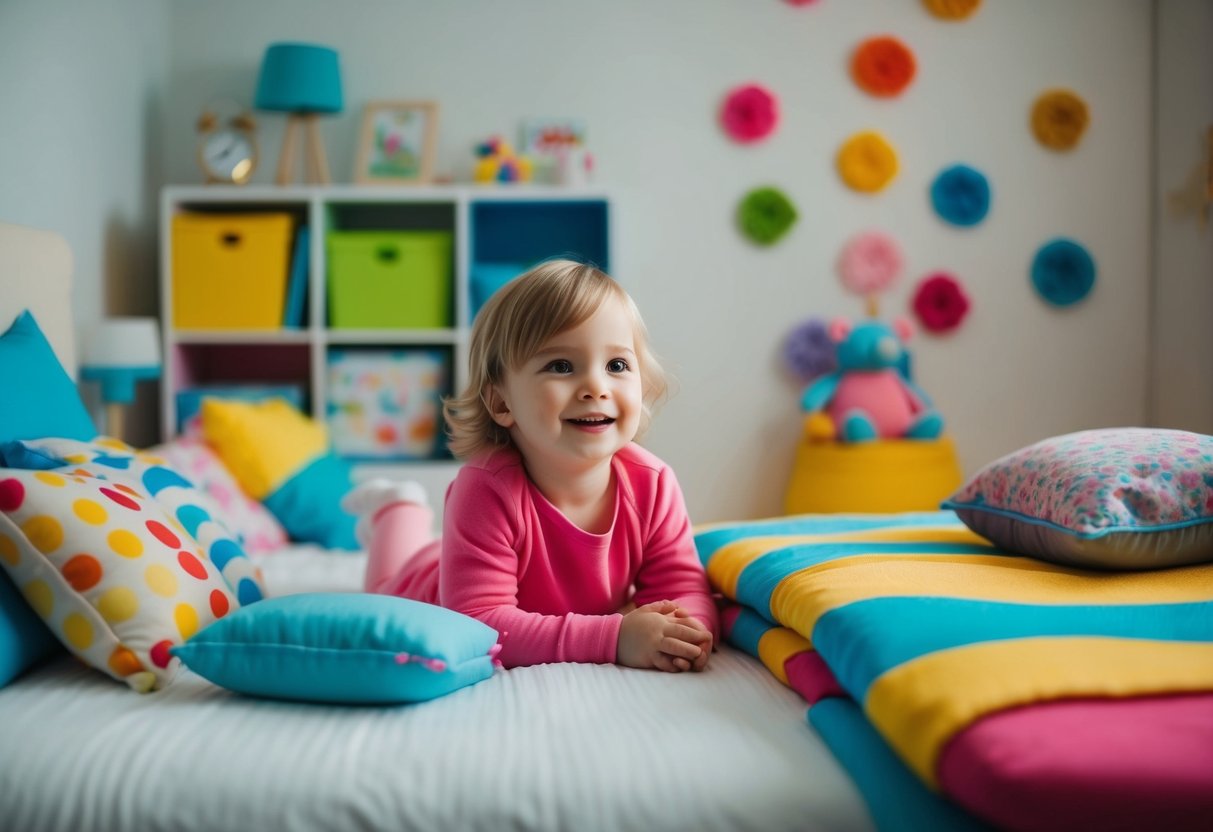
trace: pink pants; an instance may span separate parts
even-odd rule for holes
[[[438,568],[441,549],[440,541],[432,534],[433,512],[429,507],[407,502],[399,502],[383,507],[374,517],[364,587],[367,592],[394,595],[434,604],[438,604]]]

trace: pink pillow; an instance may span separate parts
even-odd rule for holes
[[[261,504],[244,493],[220,459],[206,443],[199,438],[179,437],[166,443],[147,450],[147,454],[161,457],[211,497],[223,513],[222,520],[230,529],[241,537],[245,551],[249,554],[258,554],[276,550],[288,544],[287,534],[274,516]]]

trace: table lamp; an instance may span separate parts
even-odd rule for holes
[[[262,110],[285,112],[289,114],[276,176],[277,185],[289,184],[293,176],[295,149],[302,134],[306,137],[306,181],[327,184],[330,180],[326,158],[317,122],[317,114],[341,112],[343,104],[337,51],[329,47],[302,43],[276,43],[267,47],[261,66],[254,106]]]
[[[118,317],[101,320],[87,331],[82,351],[81,376],[83,380],[100,382],[101,399],[106,405],[105,433],[115,438],[122,439],[123,427],[123,409],[134,401],[136,381],[159,378],[161,370],[160,340],[158,322],[153,318]]]

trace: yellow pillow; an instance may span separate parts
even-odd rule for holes
[[[327,451],[327,435],[325,427],[301,413],[285,399],[275,398],[253,403],[204,397],[201,410],[201,422],[204,436],[244,491],[254,499],[263,500],[308,464]]]

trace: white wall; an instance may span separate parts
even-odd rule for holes
[[[1213,4],[1206,0],[1158,0],[1156,108],[1157,117],[1155,266],[1157,287],[1153,305],[1154,339],[1151,367],[1153,399],[1152,421],[1156,424],[1210,434],[1213,430],[1213,328],[1208,321],[1213,309],[1213,217],[1202,227],[1186,198],[1179,200],[1187,207],[1176,210],[1173,195],[1206,187],[1204,167],[1213,163],[1209,157],[1213,112]]]
[[[0,0],[0,220],[54,230],[64,235],[74,254],[73,314],[81,328],[105,315],[155,315],[157,310],[155,199],[161,180],[159,150],[161,90],[167,76],[168,9],[161,0],[112,0],[103,4],[73,0]],[[156,437],[154,417],[132,422],[131,440],[147,443]],[[141,412],[149,416],[155,413],[156,384],[140,387]],[[83,394],[95,407],[93,385],[84,385]]]
[[[0,27],[0,90],[39,126],[18,141],[0,138],[48,167],[61,155],[67,168],[15,174],[23,196],[0,195],[0,216],[19,206],[30,222],[70,223],[85,290],[96,299],[104,246],[96,217],[153,212],[126,175],[72,158],[78,143],[55,131],[65,117],[104,131],[103,150],[122,148],[121,167],[138,169],[153,147],[141,132],[144,97],[119,88],[156,89],[149,67],[164,66],[162,129],[166,183],[196,183],[194,120],[208,99],[219,95],[251,100],[261,51],[271,41],[298,39],[331,44],[342,54],[348,110],[323,126],[335,179],[350,180],[362,103],[377,98],[434,98],[442,103],[440,170],[466,175],[474,143],[497,131],[513,137],[524,115],[586,118],[602,182],[617,192],[615,272],[632,290],[681,389],[660,416],[648,444],[679,471],[696,521],[777,513],[799,432],[798,389],[782,375],[777,353],[789,326],[810,315],[860,314],[860,304],[842,292],[833,271],[838,249],[856,231],[879,226],[899,236],[909,261],[904,283],[884,303],[885,313],[903,312],[917,278],[936,267],[954,270],[967,284],[976,306],[964,328],[951,337],[915,341],[917,376],[947,417],[967,470],[1041,437],[1090,426],[1142,423],[1146,418],[1150,210],[1151,4],[1140,0],[1027,0],[984,4],[969,23],[939,23],[912,0],[834,0],[799,9],[777,0],[516,0],[301,2],[297,0],[168,1],[168,59],[150,60],[137,32],[157,4],[130,0],[107,14],[80,0],[67,36],[51,28],[57,4],[8,0],[35,28],[27,39]],[[1058,234],[1083,240],[1099,263],[1099,282],[1086,304],[1062,312],[1047,307],[1028,289],[1027,268],[1038,245]],[[859,39],[882,32],[900,36],[918,53],[919,78],[901,99],[877,102],[861,94],[847,78],[846,59]],[[939,169],[958,160],[981,167],[994,185],[994,208],[984,225],[964,233],[946,227],[930,212],[925,191]],[[902,176],[876,198],[852,194],[839,183],[833,168],[834,151],[849,134],[865,127],[884,131],[901,152]],[[732,85],[751,80],[771,86],[783,99],[783,127],[761,147],[737,148],[715,126],[720,97]],[[1073,87],[1091,105],[1092,127],[1077,152],[1059,156],[1037,146],[1026,127],[1035,94],[1052,85]],[[733,229],[736,202],[752,186],[769,183],[783,187],[799,206],[802,220],[783,243],[765,251],[750,246]],[[270,156],[256,179],[271,181],[282,117],[262,113],[262,141]],[[52,77],[63,62],[63,75],[47,79],[49,100],[26,90],[31,67]],[[5,46],[24,54],[19,77]],[[101,88],[100,100],[79,81],[86,74]]]

